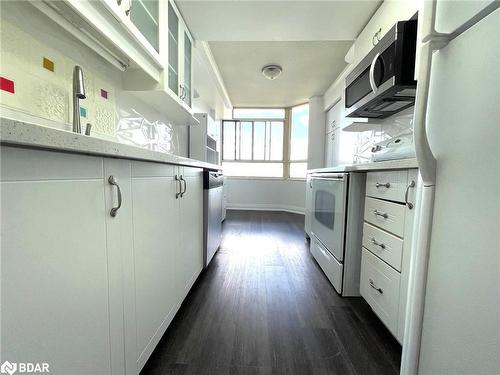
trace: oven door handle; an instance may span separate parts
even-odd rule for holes
[[[376,93],[378,89],[377,84],[376,84],[374,75],[375,71],[375,66],[377,61],[380,56],[380,53],[377,53],[372,61],[371,66],[370,64],[369,79],[370,85],[372,89],[373,93]]]
[[[311,178],[312,183],[315,180],[334,180],[341,181],[345,179],[342,177],[315,177]]]

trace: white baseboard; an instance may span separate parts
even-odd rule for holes
[[[304,208],[299,206],[278,205],[264,204],[227,204],[226,208],[229,210],[244,210],[267,211],[283,211],[298,214],[304,215]]]

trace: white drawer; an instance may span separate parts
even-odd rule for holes
[[[362,245],[398,271],[401,272],[401,266],[403,247],[403,240],[365,222],[363,228],[363,236]]]
[[[404,203],[405,201],[405,194],[408,183],[408,170],[400,170],[396,171],[373,172],[367,173],[366,188],[366,195],[369,196]]]
[[[361,270],[360,289],[360,293],[378,316],[392,333],[397,336],[400,286],[400,273],[396,271],[367,250],[363,248],[362,255]]]
[[[341,295],[342,291],[343,265],[339,262],[336,259],[319,241],[314,235],[311,237],[310,250],[313,256],[338,293]]]
[[[376,226],[392,233],[400,237],[403,237],[404,229],[404,222],[406,206],[401,204],[385,201],[383,200],[366,197],[365,202],[364,220]]]

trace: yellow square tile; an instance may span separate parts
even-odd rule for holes
[[[48,59],[49,58],[43,57],[43,67],[48,70],[52,72],[54,72],[54,65],[55,65],[53,61]]]

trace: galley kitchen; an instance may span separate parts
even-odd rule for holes
[[[500,85],[500,2],[488,0],[367,0],[363,1],[247,0],[0,0],[0,373],[46,373],[68,375],[245,375],[249,374],[318,375],[500,375],[500,266],[499,235]]]

